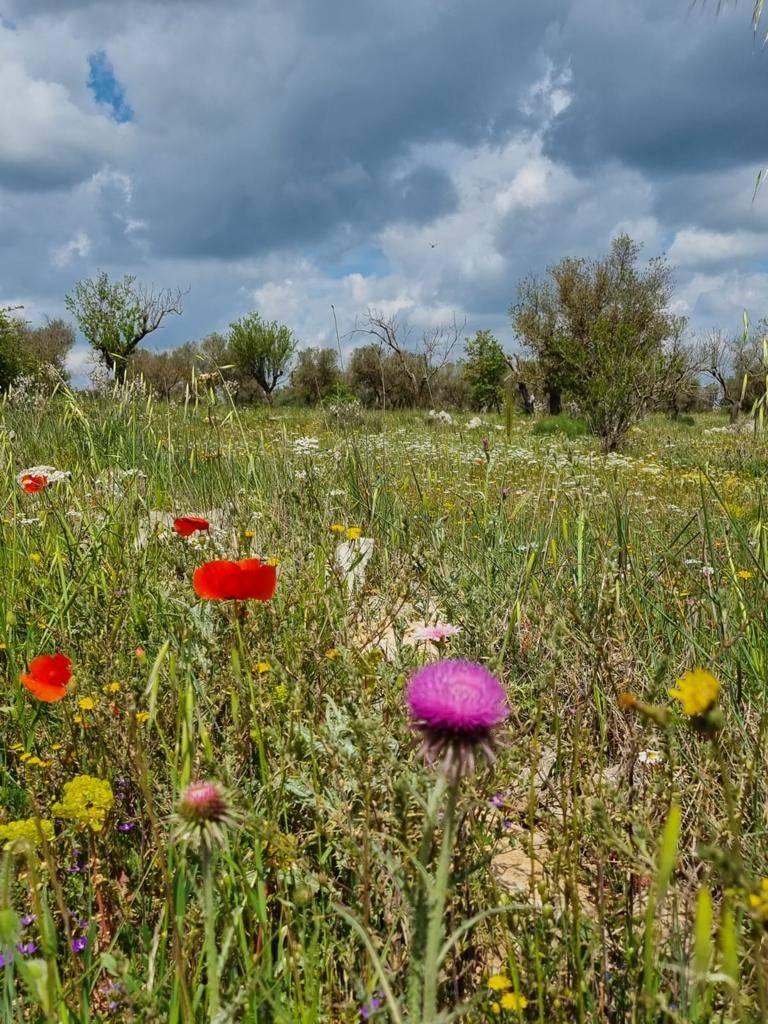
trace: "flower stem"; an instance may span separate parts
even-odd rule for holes
[[[213,851],[205,843],[202,848],[201,865],[206,967],[208,1014],[209,1019],[213,1019],[219,1009],[219,965],[216,941],[216,912],[214,898],[214,860]]]
[[[424,959],[423,984],[423,1007],[422,1024],[432,1024],[437,1018],[438,979],[440,970],[439,955],[445,931],[444,924],[444,917],[451,866],[455,833],[455,815],[458,790],[458,779],[450,781],[447,794],[447,799],[443,823],[443,835],[437,867],[430,889],[428,911],[428,920]]]

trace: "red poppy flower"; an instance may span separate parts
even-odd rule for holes
[[[20,682],[36,697],[45,702],[52,703],[61,699],[67,695],[67,685],[71,678],[71,661],[65,654],[57,653],[53,655],[41,655],[31,661],[28,667],[28,673],[21,673]]]
[[[49,482],[48,477],[44,474],[24,474],[20,480],[20,484],[23,490],[27,493],[38,493],[45,489]]]
[[[206,563],[195,570],[193,577],[193,586],[198,596],[210,600],[246,600],[251,599],[267,601],[274,595],[277,584],[277,571],[275,566],[262,564],[258,559],[252,558],[238,561],[217,560]]]
[[[176,532],[183,537],[188,537],[197,531],[208,531],[210,525],[208,521],[202,517],[188,516],[182,516],[174,519],[173,527]]]

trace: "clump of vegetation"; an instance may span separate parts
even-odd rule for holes
[[[556,416],[546,416],[538,418],[531,429],[535,436],[544,436],[556,434],[561,434],[567,437],[572,438],[583,436],[589,433],[589,428],[585,420],[562,413]]]

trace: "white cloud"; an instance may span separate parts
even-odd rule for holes
[[[762,255],[768,250],[768,234],[742,230],[730,232],[717,231],[694,227],[678,230],[668,254],[672,262],[681,266],[701,266],[711,264],[719,264],[737,259]]]
[[[91,242],[86,232],[81,230],[76,236],[61,246],[54,247],[52,254],[52,259],[54,264],[59,267],[64,267],[70,264],[74,258],[84,259],[90,253],[91,247]]]

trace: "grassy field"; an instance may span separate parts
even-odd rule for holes
[[[768,444],[750,434],[730,434],[714,414],[687,426],[655,418],[634,432],[622,456],[601,456],[592,438],[533,435],[530,422],[436,423],[422,414],[365,414],[345,423],[312,413],[110,402],[63,395],[36,409],[1,408],[0,659],[3,669],[0,836],[5,838],[0,885],[1,1021],[435,1022],[440,1021],[766,1021],[766,820],[766,589],[768,558],[764,484]],[[497,759],[454,785],[422,760],[405,699],[407,680],[418,667],[448,657],[480,662],[503,681],[512,712],[499,730]],[[202,601],[191,585],[195,569],[212,558],[277,560],[280,581],[270,602]],[[218,781],[233,817],[212,835],[177,812],[182,791],[196,779]],[[40,702],[18,679],[35,656],[59,652],[71,658],[74,686],[56,703]],[[691,718],[668,692],[683,673],[700,666],[721,683],[717,706]],[[72,475],[27,494],[16,476],[41,464]],[[179,515],[204,516],[211,528],[184,539],[171,525]],[[440,623],[461,628],[442,641],[418,640],[420,628]],[[90,802],[63,787],[79,776],[90,776]]]

